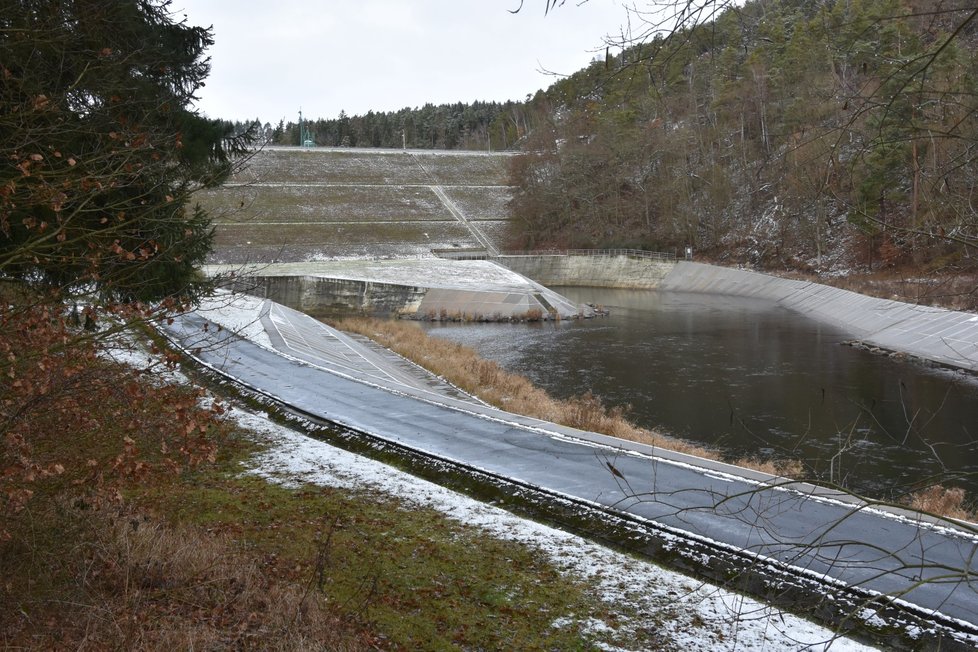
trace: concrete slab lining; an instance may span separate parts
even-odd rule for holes
[[[396,315],[426,319],[506,320],[533,317],[568,319],[593,316],[593,309],[575,304],[563,296],[520,274],[487,260],[448,260],[435,258],[405,260],[350,260],[262,265],[251,268],[242,266],[208,266],[203,270],[210,276],[234,274],[236,280],[230,285],[235,290],[274,301],[310,314],[322,316],[354,313],[384,315]]]
[[[412,382],[369,351],[361,351],[344,336],[300,313],[263,303],[260,321],[271,342],[271,349],[251,343],[225,329],[208,328],[204,317],[189,312],[165,328],[185,348],[199,347],[200,360],[253,390],[303,413],[344,425],[379,440],[528,488],[598,508],[600,518],[622,513],[631,518],[627,541],[634,541],[636,524],[646,524],[657,533],[645,552],[670,551],[677,543],[692,550],[696,571],[730,581],[732,568],[748,580],[762,579],[744,587],[771,598],[771,581],[780,595],[791,576],[812,579],[811,587],[794,599],[809,600],[829,593],[840,618],[847,620],[870,605],[873,622],[892,624],[928,624],[972,641],[974,629],[974,536],[952,524],[895,508],[871,506],[844,492],[800,483],[648,446],[509,414],[476,402],[443,395],[427,382]],[[898,596],[901,608],[886,622],[869,595]],[[726,554],[743,549],[745,566],[728,566]],[[633,483],[651,480],[652,490],[634,496]]]
[[[659,284],[659,290],[724,294],[766,299],[815,319],[838,327],[865,343],[888,350],[905,353],[944,365],[978,372],[978,315],[866,296],[846,290],[809,282],[778,278],[759,273],[684,261],[678,263]]]

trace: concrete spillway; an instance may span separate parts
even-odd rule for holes
[[[952,367],[978,371],[978,315],[969,313],[876,298],[812,282],[778,278],[759,273],[681,261],[662,280],[658,289],[667,291],[702,292],[767,299],[817,320],[843,329],[859,340],[885,349],[905,353]]]
[[[675,261],[630,253],[609,253],[601,255],[562,255],[558,254],[504,255],[494,257],[493,261],[511,270],[548,286],[566,286],[583,285],[591,287],[642,289],[653,289],[659,286],[663,280],[675,267]]]
[[[545,284],[556,285],[641,289],[681,292],[697,292],[765,299],[846,331],[854,338],[871,345],[957,368],[978,371],[978,315],[974,314],[871,297],[813,282],[780,278],[760,273],[685,261],[674,262],[626,255],[586,256],[528,255],[524,256],[502,256],[495,259],[498,263]]]
[[[488,260],[446,260],[435,258],[372,261],[363,260],[276,264],[250,269],[214,265],[204,270],[211,274],[236,272],[236,288],[318,316],[352,312],[431,319],[519,319],[537,316],[567,318],[593,315],[589,307],[579,306],[544,286],[572,285],[709,293],[766,299],[846,331],[862,342],[957,368],[978,371],[978,315],[872,297],[808,281],[779,278],[760,273],[684,261],[677,262],[624,254],[595,256],[539,255],[504,255]]]
[[[445,260],[437,258],[383,260],[343,260],[307,263],[284,263],[249,267],[233,266],[209,266],[204,269],[209,276],[235,274],[232,285],[235,290],[272,300],[312,315],[323,316],[354,313],[436,320],[476,320],[565,319],[594,316],[593,310],[586,306],[580,306],[529,278],[486,260]]]

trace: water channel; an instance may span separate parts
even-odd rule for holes
[[[956,476],[945,484],[965,487],[972,496],[978,495],[978,380],[973,376],[889,357],[844,345],[847,334],[765,301],[715,295],[568,287],[555,289],[574,301],[599,304],[610,309],[610,316],[596,319],[537,324],[423,324],[430,334],[466,344],[509,370],[523,375],[561,399],[591,391],[607,405],[628,405],[628,417],[638,425],[715,447],[729,457],[786,457],[802,460],[810,477],[833,482],[863,494],[890,499],[936,475]]]

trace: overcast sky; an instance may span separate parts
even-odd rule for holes
[[[215,43],[210,50],[212,69],[205,87],[200,90],[198,107],[211,118],[242,119],[260,118],[262,122],[295,121],[300,107],[307,118],[333,118],[342,110],[351,115],[421,106],[426,103],[521,100],[555,81],[539,71],[543,69],[568,75],[587,65],[598,50],[603,57],[605,35],[618,35],[628,18],[620,0],[570,0],[544,17],[545,0],[525,0],[523,9],[515,15],[507,11],[519,7],[518,0],[182,0],[173,0],[171,10],[192,25],[213,26]]]

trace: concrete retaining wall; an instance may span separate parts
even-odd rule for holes
[[[364,281],[311,276],[256,276],[236,280],[233,289],[255,296],[266,298],[299,311],[318,317],[364,314],[383,316],[417,310],[427,290],[419,287]]]
[[[816,283],[778,278],[754,272],[712,266],[684,261],[679,263],[661,282],[659,289],[669,291],[702,292],[767,299],[817,320],[834,325],[862,341],[892,351],[902,352],[953,367],[978,371],[978,315],[876,298]]]
[[[621,255],[606,256],[550,255],[504,255],[491,259],[502,266],[547,286],[565,286],[582,285],[597,287],[643,289],[655,289],[676,264],[671,261],[664,261]]]
[[[281,276],[246,276],[231,284],[232,289],[275,302],[316,317],[333,317],[351,315],[391,316],[396,315],[426,319],[477,319],[500,320],[535,318],[552,318],[556,312],[563,319],[593,315],[593,311],[573,304],[560,295],[535,284],[529,284],[525,290],[481,290],[421,287],[381,282],[303,275]]]

